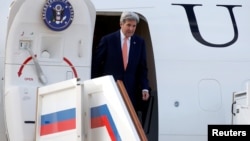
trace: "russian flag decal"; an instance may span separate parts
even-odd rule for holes
[[[121,139],[117,129],[110,113],[108,108],[106,104],[101,106],[93,107],[91,109],[91,128],[96,128],[100,127],[105,126],[112,141],[121,141]]]
[[[41,125],[40,134],[41,136],[51,134],[60,132],[75,129],[76,127],[76,109],[74,108],[70,109],[64,110],[63,111],[59,111],[54,113],[43,115],[41,117]]]

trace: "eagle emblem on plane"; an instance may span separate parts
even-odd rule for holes
[[[72,6],[68,1],[64,0],[48,0],[44,6],[43,9],[42,16],[46,26],[55,31],[60,31],[64,30],[68,28],[72,22],[74,18],[74,11]]]

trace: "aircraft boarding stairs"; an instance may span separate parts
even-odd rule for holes
[[[250,124],[250,106],[249,108],[250,101],[250,85],[249,82],[246,86],[246,90],[244,91],[234,92],[233,95],[232,112],[232,124]]]
[[[106,76],[80,82],[76,78],[53,84],[38,88],[36,120],[36,141],[111,141],[109,140],[116,141],[147,141],[146,137],[136,114],[128,97],[122,82],[120,81],[115,82],[112,76]]]

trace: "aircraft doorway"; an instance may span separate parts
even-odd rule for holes
[[[144,19],[146,19],[144,17],[140,15],[140,21],[138,25],[137,24],[136,34],[137,34],[145,39],[146,43],[147,51],[148,71],[148,76],[151,89],[151,96],[150,100],[146,103],[143,103],[141,107],[142,107],[140,112],[138,112],[140,118],[140,113],[145,113],[145,122],[143,126],[145,132],[147,136],[149,141],[154,141],[158,140],[158,109],[157,90],[156,77],[155,70],[155,66],[153,49],[150,34],[148,24]],[[102,36],[120,29],[119,21],[120,19],[120,14],[122,14],[118,12],[116,13],[106,13],[108,12],[102,13],[97,13],[93,40],[93,51],[98,44]]]

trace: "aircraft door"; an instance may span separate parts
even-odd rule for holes
[[[35,126],[37,94],[37,88],[43,86],[54,83],[74,78],[82,80],[90,79],[91,65],[92,43],[95,20],[96,15],[95,8],[89,0],[17,0],[10,6],[6,43],[5,55],[6,57],[4,63],[5,68],[4,73],[4,94],[6,122],[8,137],[10,141],[33,141],[35,137]],[[66,98],[64,102],[68,102]]]

